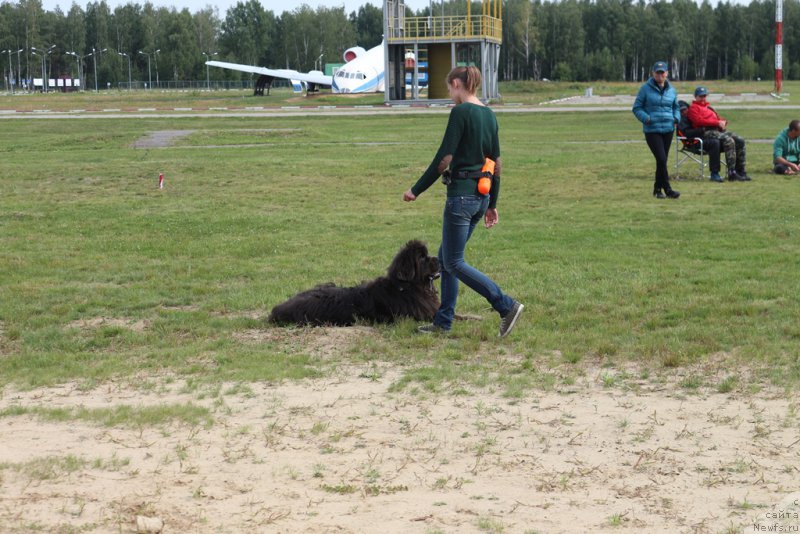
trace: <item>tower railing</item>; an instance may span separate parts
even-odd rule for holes
[[[392,29],[388,42],[396,42],[414,40],[423,40],[428,42],[451,41],[459,39],[472,40],[484,39],[498,43],[502,42],[502,20],[488,15],[468,16],[412,17],[404,17],[403,21],[402,30],[391,20],[388,28]]]

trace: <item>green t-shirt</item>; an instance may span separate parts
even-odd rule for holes
[[[500,155],[500,151],[497,120],[491,108],[470,103],[463,103],[454,107],[451,111],[443,140],[432,162],[411,190],[417,196],[429,188],[441,175],[438,168],[443,159],[448,155],[452,155],[452,160],[449,167],[453,174],[464,171],[469,172],[480,171],[486,156],[496,161]],[[447,189],[447,196],[477,195],[477,181],[473,179],[453,179]],[[499,179],[497,175],[492,182],[489,207],[495,208],[499,194]]]
[[[773,157],[776,158],[781,157],[793,163],[800,161],[800,136],[792,140],[788,135],[789,128],[787,127],[779,133],[773,144]]]

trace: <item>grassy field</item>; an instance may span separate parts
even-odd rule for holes
[[[479,297],[466,289],[459,300],[459,312],[483,315],[486,320],[458,323],[448,339],[417,336],[412,321],[373,330],[342,356],[318,359],[302,342],[302,331],[267,326],[262,319],[272,306],[297,291],[322,282],[354,284],[382,273],[398,248],[409,239],[420,238],[437,248],[444,191],[437,184],[413,204],[400,199],[431,159],[444,129],[447,114],[320,117],[38,120],[7,120],[0,133],[3,164],[0,200],[0,383],[31,387],[79,380],[86,388],[111,379],[138,383],[142,376],[170,374],[201,382],[274,380],[322,375],[350,362],[392,362],[404,370],[394,387],[458,391],[460,386],[488,386],[508,396],[575,380],[587,360],[610,368],[634,362],[643,374],[707,362],[728,369],[727,383],[711,384],[703,374],[687,379],[685,386],[751,387],[763,380],[795,390],[800,380],[800,283],[798,273],[797,179],[770,175],[771,144],[752,142],[747,147],[753,183],[678,182],[680,201],[657,201],[651,198],[653,163],[633,115],[619,113],[499,114],[505,163],[499,227],[475,232],[467,257],[528,307],[517,330],[508,339],[496,340],[497,318]],[[733,129],[749,140],[771,139],[790,117],[783,111],[728,112]],[[193,131],[170,148],[134,149],[131,144],[149,132],[175,129]],[[87,102],[56,95],[45,97],[67,109],[87,107]],[[0,108],[13,108],[26,97],[3,98]],[[268,332],[258,344],[245,339],[252,331]],[[157,189],[157,177],[164,172],[166,189]]]

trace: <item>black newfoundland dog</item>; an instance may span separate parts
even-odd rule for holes
[[[358,320],[377,323],[389,323],[406,316],[421,321],[431,321],[439,307],[439,299],[432,282],[440,275],[438,258],[429,256],[425,244],[417,240],[411,240],[397,254],[389,267],[386,275],[354,287],[339,287],[333,284],[324,284],[298,294],[273,308],[268,320],[273,323],[282,324],[351,326]]]

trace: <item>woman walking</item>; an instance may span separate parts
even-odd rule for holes
[[[637,119],[642,122],[645,139],[656,161],[655,183],[653,193],[654,197],[660,199],[667,198],[676,199],[680,196],[679,192],[672,189],[669,182],[668,161],[668,156],[675,126],[680,120],[680,115],[676,90],[669,84],[667,63],[663,61],[657,61],[653,66],[652,75],[640,89],[635,100],[632,110]]]
[[[443,174],[450,176],[442,226],[442,242],[438,253],[441,269],[441,305],[434,318],[433,324],[421,326],[419,330],[424,333],[448,332],[452,327],[460,281],[488,300],[501,317],[499,336],[504,338],[514,327],[524,306],[502,292],[498,285],[480,271],[466,263],[464,255],[466,245],[478,222],[483,219],[487,229],[498,223],[499,217],[496,207],[500,189],[501,162],[497,120],[494,113],[477,98],[476,93],[481,81],[481,75],[477,67],[456,67],[447,75],[447,84],[450,97],[456,105],[451,111],[443,140],[435,157],[425,172],[413,186],[403,194],[403,201],[412,202]],[[496,163],[489,193],[479,193],[478,182],[486,157]]]

